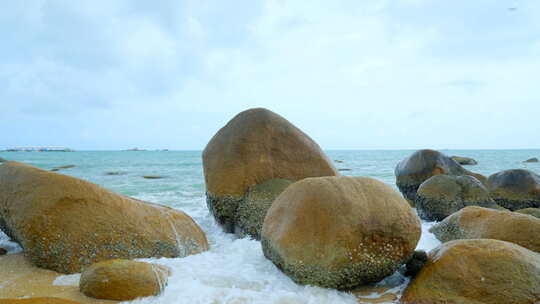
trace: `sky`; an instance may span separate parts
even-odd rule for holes
[[[0,3],[0,149],[18,146],[65,146],[81,150],[111,150],[132,148],[202,150],[213,135],[240,111],[255,107],[264,107],[281,115],[308,134],[324,149],[509,149],[540,148],[540,0],[479,0],[437,1],[433,0],[307,1],[262,0],[129,1],[13,0]]]

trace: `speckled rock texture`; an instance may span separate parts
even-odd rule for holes
[[[238,206],[243,203],[246,193],[250,187],[261,184],[273,179],[283,179],[295,181],[308,177],[329,176],[339,175],[332,162],[327,157],[321,149],[311,138],[281,116],[266,109],[256,108],[241,112],[216,133],[207,145],[203,152],[203,164],[207,195],[207,205],[218,223],[223,227],[224,231],[232,233],[238,230]]]
[[[480,182],[484,183],[487,179],[483,176],[472,172],[465,169],[455,161],[449,157],[438,151],[425,149],[417,151],[407,158],[398,163],[395,169],[396,184],[404,196],[411,202],[415,202],[418,188],[422,183],[431,177],[438,174],[457,175],[470,175],[476,177]]]
[[[511,210],[517,210],[527,208],[540,208],[540,176],[537,174],[528,170],[522,169],[513,169],[499,172],[489,176],[487,183],[490,195],[499,205]]]
[[[145,202],[117,194],[83,180],[43,170],[17,162],[4,162],[0,167],[0,228],[10,237],[22,246],[25,254],[34,265],[62,273],[75,273],[96,262],[114,258],[181,257],[202,252],[208,249],[208,244],[205,234],[189,216],[178,210]]]
[[[401,303],[408,304],[535,304],[540,302],[540,255],[517,245],[504,241],[485,239],[476,239],[472,240],[459,240],[446,243],[436,248],[429,253],[428,261],[406,289],[401,299]]]
[[[271,206],[274,200],[293,182],[285,179],[272,179],[260,184],[251,186],[248,190],[243,200],[239,201],[237,212],[237,229],[236,233],[240,235],[244,234],[252,236],[256,239],[260,239],[260,235],[265,216],[268,210]]]
[[[540,219],[540,208],[527,208],[523,209],[517,210],[514,212],[519,213],[533,216]]]
[[[432,221],[440,221],[455,212],[467,206],[479,206],[489,208],[496,208],[498,207],[489,195],[488,191],[483,184],[474,177],[468,175],[456,176],[443,174],[439,174],[432,177],[421,184],[417,191],[416,208],[420,217],[425,220]]]
[[[52,297],[35,297],[35,298],[13,299],[0,299],[0,304],[79,304],[81,303],[75,301],[64,299]]]
[[[164,266],[141,262],[119,259],[114,259],[93,264],[82,272],[79,286],[82,293],[92,298],[123,301],[132,300],[138,298],[159,295],[166,287],[170,270]]]
[[[440,241],[445,242],[458,239],[496,239],[514,243],[533,251],[540,252],[540,219],[530,216],[509,211],[501,211],[478,207],[467,207],[448,217],[443,221],[433,226],[430,230]]]
[[[452,159],[461,165],[477,165],[478,163],[475,159],[467,157],[457,156],[451,156]]]
[[[262,230],[261,238],[264,255],[297,283],[315,285],[328,288],[349,289],[367,283],[378,281],[391,274],[411,257],[420,237],[420,221],[414,211],[401,195],[380,181],[365,177],[320,177],[301,180],[289,186],[274,202],[267,213]]]

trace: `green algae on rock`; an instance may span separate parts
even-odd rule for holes
[[[531,171],[523,169],[512,169],[499,172],[489,176],[487,184],[490,195],[495,201],[498,204],[512,211],[527,208],[540,208],[540,176],[537,174]]]
[[[417,194],[416,207],[419,215],[422,219],[432,221],[440,221],[456,211],[468,206],[479,206],[489,208],[496,208],[498,207],[489,195],[488,191],[483,184],[474,177],[469,175],[455,176],[443,174],[439,174],[432,177],[422,183],[418,189]]]
[[[240,230],[235,232],[241,235],[246,234],[251,236],[256,239],[260,239],[260,235],[265,216],[268,210],[271,206],[274,200],[293,182],[285,179],[271,179],[261,184],[252,186],[248,190],[243,200],[239,201],[237,209],[237,229]]]
[[[292,184],[281,193],[269,209],[264,221],[261,238],[264,255],[297,283],[315,285],[328,288],[349,289],[367,283],[376,282],[391,274],[411,257],[420,237],[420,220],[406,201],[395,191],[380,181],[364,177],[320,177],[305,179]]]

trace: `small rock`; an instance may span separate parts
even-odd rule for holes
[[[155,296],[160,294],[166,286],[170,270],[164,266],[141,262],[119,259],[114,259],[94,264],[82,272],[80,280],[80,291],[87,296],[99,299],[126,301],[142,297]]]
[[[7,254],[7,250],[3,248],[0,248],[0,256]]]
[[[532,158],[528,159],[525,161],[523,162],[530,163],[534,163],[539,162],[538,158]]]
[[[164,177],[162,176],[156,176],[148,175],[146,176],[142,176],[143,178],[148,179],[160,179]]]
[[[418,250],[413,253],[413,255],[410,260],[406,263],[406,267],[405,276],[407,276],[414,277],[422,268],[427,261],[428,257],[426,252],[422,250]]]
[[[110,172],[106,172],[105,175],[112,176],[124,175],[128,173],[124,172],[116,171],[112,171]]]
[[[0,158],[0,163],[4,162],[8,161],[7,160],[1,157]]]
[[[343,163],[343,161],[341,160],[334,160],[334,162],[339,163]]]
[[[346,168],[342,168],[338,169],[338,171],[352,171],[352,169]]]
[[[66,165],[64,166],[56,167],[50,170],[55,172],[63,169],[67,169],[75,167],[75,165]]]
[[[451,156],[452,159],[461,165],[477,165],[478,163],[475,159],[467,157],[455,156]]]

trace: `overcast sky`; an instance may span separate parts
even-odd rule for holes
[[[0,3],[0,148],[31,145],[58,145],[81,149],[167,148],[172,149],[202,149],[219,128],[240,111],[254,107],[266,107],[283,116],[307,133],[325,149],[508,148],[540,148],[540,1],[475,0],[451,1],[398,0],[378,1],[253,1],[142,1],[21,1],[13,0]]]

